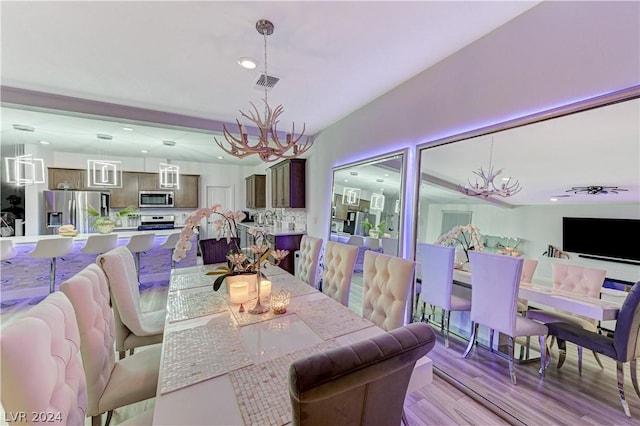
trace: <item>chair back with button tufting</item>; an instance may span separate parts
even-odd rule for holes
[[[349,295],[353,270],[358,251],[358,247],[329,241],[331,242],[327,242],[324,259],[325,263],[325,267],[322,285],[322,292],[348,307],[349,299]]]

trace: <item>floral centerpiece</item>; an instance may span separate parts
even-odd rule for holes
[[[482,237],[478,228],[471,224],[466,225],[460,225],[456,226],[446,233],[442,235],[436,240],[435,244],[452,247],[461,247],[466,255],[466,259],[468,262],[468,251],[471,250],[483,251],[484,245],[482,242]]]
[[[211,207],[200,208],[189,215],[185,222],[180,238],[176,244],[172,260],[178,262],[186,256],[186,252],[192,247],[191,239],[194,234],[194,229],[204,217],[217,216],[213,223],[217,234],[217,240],[225,238],[228,244],[232,243],[235,247],[230,250],[226,257],[227,265],[219,266],[213,271],[207,273],[207,275],[221,275],[214,281],[213,290],[217,291],[226,277],[241,274],[259,274],[261,267],[265,265],[277,265],[290,253],[286,250],[272,250],[269,245],[268,238],[268,229],[259,227],[250,227],[248,233],[253,236],[254,242],[249,249],[251,258],[238,246],[239,236],[237,224],[245,218],[245,214],[241,211],[234,212],[230,210],[224,210],[221,205],[215,205]],[[273,263],[269,261],[269,257],[273,258]]]

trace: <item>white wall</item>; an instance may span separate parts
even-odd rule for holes
[[[639,84],[640,78],[640,2],[544,2],[484,37],[319,133],[308,157],[307,172],[314,179],[308,179],[307,189],[308,231],[312,235],[328,238],[330,222],[331,168],[337,166],[408,147],[410,168],[416,156],[416,145],[628,87]],[[404,198],[412,205],[415,175],[409,172],[410,180]],[[413,220],[410,208],[404,217]],[[407,238],[405,249],[411,244]],[[429,49],[426,41],[422,48]]]

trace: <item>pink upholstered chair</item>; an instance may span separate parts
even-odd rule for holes
[[[87,381],[87,393],[88,399],[87,416],[92,416],[92,425],[101,425],[101,413],[108,412],[105,425],[109,424],[114,409],[154,397],[157,389],[161,350],[159,345],[146,349],[119,361],[115,361],[114,340],[115,331],[114,318],[109,302],[109,288],[105,274],[96,264],[91,264],[61,285],[61,290],[69,299],[73,305],[80,333],[82,359]]]
[[[540,373],[544,376],[546,352],[545,336],[548,328],[544,325],[517,314],[517,296],[522,273],[523,259],[519,258],[484,252],[469,251],[471,272],[472,294],[471,319],[471,337],[468,346],[463,355],[466,359],[477,341],[478,328],[480,324],[503,333],[508,336],[509,358],[509,369],[512,383],[516,385],[516,374],[514,368],[514,343],[516,337],[538,336],[541,350],[541,366]]]
[[[358,247],[329,241],[326,246],[324,259],[325,263],[322,286],[322,292],[348,307],[349,299],[349,295],[353,270],[358,251]]]
[[[606,270],[599,269],[561,263],[552,263],[552,272],[553,288],[559,290],[569,292],[578,295],[599,298],[603,283],[606,276]],[[528,310],[527,317],[536,321],[543,323],[563,322],[579,326],[588,331],[594,332],[598,332],[598,321],[593,319],[584,317],[571,313],[567,313],[556,310]],[[581,353],[581,347],[578,347],[579,355],[579,360],[578,367],[580,374],[582,370]],[[604,368],[596,351],[592,351],[594,356],[601,368]],[[565,358],[559,358],[557,368],[560,368],[563,364]]]
[[[538,260],[524,258],[521,278],[521,282],[527,283],[531,283],[536,269],[538,264]],[[517,312],[524,314],[528,309],[528,301],[524,299],[518,299],[518,305]]]
[[[364,270],[363,275],[364,283],[363,316],[373,322],[384,330],[389,331],[401,327],[405,324],[406,313],[411,299],[411,292],[415,269],[415,262],[400,258],[371,251],[366,251],[364,258]]]
[[[298,265],[297,264],[296,276],[303,281],[315,288],[318,288],[317,277],[317,272],[320,253],[323,241],[321,238],[312,237],[307,235],[303,235],[301,241],[299,250],[300,254]]]
[[[119,353],[120,359],[124,358],[128,349],[132,354],[135,348],[162,342],[166,315],[166,309],[147,312],[143,312],[140,305],[140,296],[133,254],[126,247],[121,246],[99,256],[96,261],[105,273],[108,280],[115,320],[116,334],[116,349]]]
[[[17,421],[18,424],[32,424],[32,413],[52,413],[54,421],[46,424],[83,425],[87,406],[86,383],[82,363],[78,355],[80,344],[80,337],[73,307],[67,298],[61,292],[54,292],[3,330],[0,336],[0,356],[2,371],[0,382],[2,389],[1,398],[3,406],[7,413],[25,413],[25,421]]]
[[[422,301],[438,307],[443,310],[442,316],[441,329],[445,337],[445,347],[449,348],[449,321],[451,311],[471,311],[471,300],[452,294],[453,282],[453,275],[455,252],[455,248],[431,244],[425,244],[419,243],[417,249],[419,256],[418,260],[421,265],[421,297]]]

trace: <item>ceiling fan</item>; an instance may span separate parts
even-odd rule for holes
[[[621,191],[627,191],[627,189],[623,189],[616,186],[584,186],[580,187],[573,187],[565,192],[573,192],[576,194],[581,194],[585,193],[590,195],[594,195],[611,193],[616,194]]]

